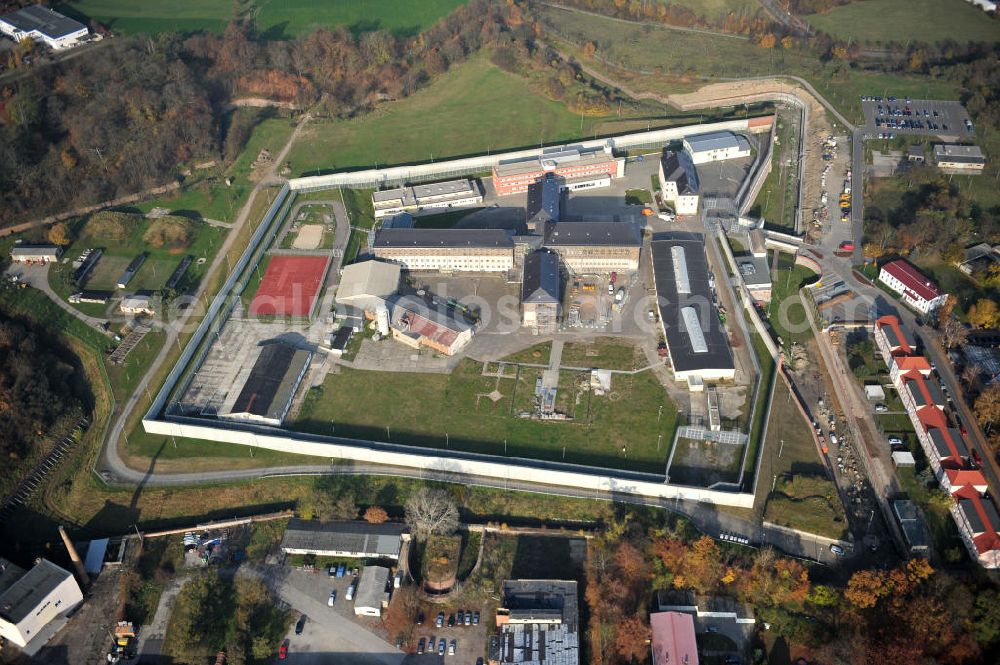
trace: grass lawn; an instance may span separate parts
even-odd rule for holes
[[[816,273],[806,267],[794,265],[792,256],[782,252],[779,258],[777,271],[772,277],[772,297],[768,309],[768,320],[781,338],[783,345],[787,346],[794,342],[801,342],[813,335],[807,319],[802,299],[797,290],[804,284],[817,278]]]
[[[454,68],[411,96],[385,105],[371,114],[348,120],[314,121],[307,127],[291,152],[289,159],[293,172],[304,175],[434,160],[552,143],[580,137],[624,131],[618,124],[616,114],[600,117],[582,117],[568,111],[562,103],[551,101],[534,92],[530,80],[500,70],[481,54]],[[649,116],[650,108],[626,109],[622,109],[624,120],[629,113],[642,114],[644,128]],[[653,126],[665,124],[658,117]]]
[[[625,23],[602,17],[576,14],[546,7],[538,7],[537,13],[554,34],[553,43],[568,50],[597,70],[609,71],[609,66],[582,53],[582,46],[589,41],[597,43],[597,57],[629,71],[644,71],[640,76],[614,74],[638,90],[667,94],[690,91],[693,77],[730,78],[788,74],[800,75],[807,80],[848,118],[858,121],[862,119],[860,95],[881,94],[888,89],[894,95],[933,99],[957,99],[957,88],[954,82],[923,76],[908,76],[853,69],[835,62],[825,63],[806,53],[776,49],[762,49],[745,40],[732,37],[679,32],[659,27]]]
[[[625,200],[627,205],[648,205],[652,203],[652,197],[647,189],[630,189],[626,191]]]
[[[634,370],[648,365],[645,357],[639,348],[630,343],[621,341],[612,337],[600,337],[591,342],[568,342],[564,346],[560,361],[560,365],[564,367],[577,367],[622,370]]]
[[[258,11],[255,22],[259,33],[270,39],[285,39],[297,36],[318,27],[348,26],[354,33],[384,28],[400,36],[413,36],[462,4],[465,0],[367,0],[363,2],[352,2],[348,0],[284,0],[278,2],[252,0]],[[207,31],[222,32],[233,13],[233,3],[229,0],[143,0],[137,3],[126,0],[79,0],[69,5],[60,5],[57,9],[77,18],[93,19],[107,25],[115,32],[127,34],[143,33]]]
[[[338,190],[349,217],[351,226],[366,229],[373,229],[376,223],[372,198],[373,189],[346,189],[342,188]],[[329,198],[334,195],[329,191],[321,191],[313,194],[324,195]]]
[[[544,342],[526,348],[513,354],[504,357],[503,360],[509,362],[537,364],[548,365],[551,351],[551,342]]]
[[[808,15],[801,17],[814,27],[843,39],[850,39],[873,43],[893,41],[899,42],[920,41],[931,43],[947,40],[962,42],[994,42],[1000,40],[1000,23],[990,19],[978,8],[963,0],[861,0],[837,7],[826,13]]]
[[[795,208],[797,196],[796,179],[796,165],[789,168],[783,166],[787,157],[798,153],[798,133],[794,130],[789,112],[778,112],[777,133],[778,141],[774,147],[771,170],[765,179],[750,214],[765,220],[767,226],[794,233],[795,221]]]
[[[523,406],[534,390],[536,372],[527,371],[516,383],[511,373],[505,380],[481,376],[481,364],[465,359],[450,375],[363,371],[348,369],[328,377],[321,389],[308,394],[298,418],[289,424],[292,429],[366,439],[385,440],[387,425],[391,442],[433,448],[451,448],[498,455],[509,455],[551,460],[563,460],[572,463],[662,473],[666,451],[656,451],[658,434],[670,441],[676,422],[676,409],[655,377],[649,373],[613,378],[611,394],[603,398],[583,396],[580,406],[564,404],[582,417],[578,422],[543,422],[516,417],[517,405]],[[564,372],[560,386],[563,399],[571,400],[573,373]],[[486,396],[497,389],[503,396],[496,404]],[[662,404],[664,413],[658,424],[655,416]],[[628,446],[626,459],[622,453],[622,446]]]

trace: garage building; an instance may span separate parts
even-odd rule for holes
[[[377,559],[381,558],[398,560],[404,540],[409,538],[405,525],[392,523],[374,524],[363,521],[342,521],[326,522],[293,518],[289,522],[281,542],[281,549],[284,554],[367,559]]]
[[[388,568],[380,566],[367,566],[362,569],[354,599],[355,605],[354,609],[355,615],[360,616],[380,617],[383,610],[387,608],[390,597],[388,587],[390,572]]]
[[[985,164],[985,158],[980,148],[974,145],[939,144],[934,146],[934,156],[937,166],[946,173],[965,174],[982,174]]]
[[[709,282],[709,272],[704,246],[705,240],[702,234],[677,232],[654,235],[651,244],[655,288],[659,307],[660,319],[676,381],[688,381],[690,389],[698,389],[705,380],[732,380],[735,376],[735,364],[727,335],[721,323]]]

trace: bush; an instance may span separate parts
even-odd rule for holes
[[[168,216],[153,221],[143,235],[143,241],[156,248],[183,249],[189,245],[194,232],[194,221],[181,217]]]
[[[104,242],[112,241],[119,243],[127,241],[140,226],[143,219],[141,215],[112,211],[103,211],[97,213],[88,219],[81,231],[81,236]]]

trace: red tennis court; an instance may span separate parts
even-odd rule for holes
[[[301,317],[308,316],[311,311],[319,290],[325,272],[328,256],[272,256],[251,304],[250,315],[296,316]]]

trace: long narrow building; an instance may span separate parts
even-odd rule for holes
[[[506,231],[495,229],[381,229],[376,236],[373,247],[374,255],[380,259],[397,263],[407,270],[416,271],[470,272],[505,272],[511,270],[514,264],[514,243]]]

